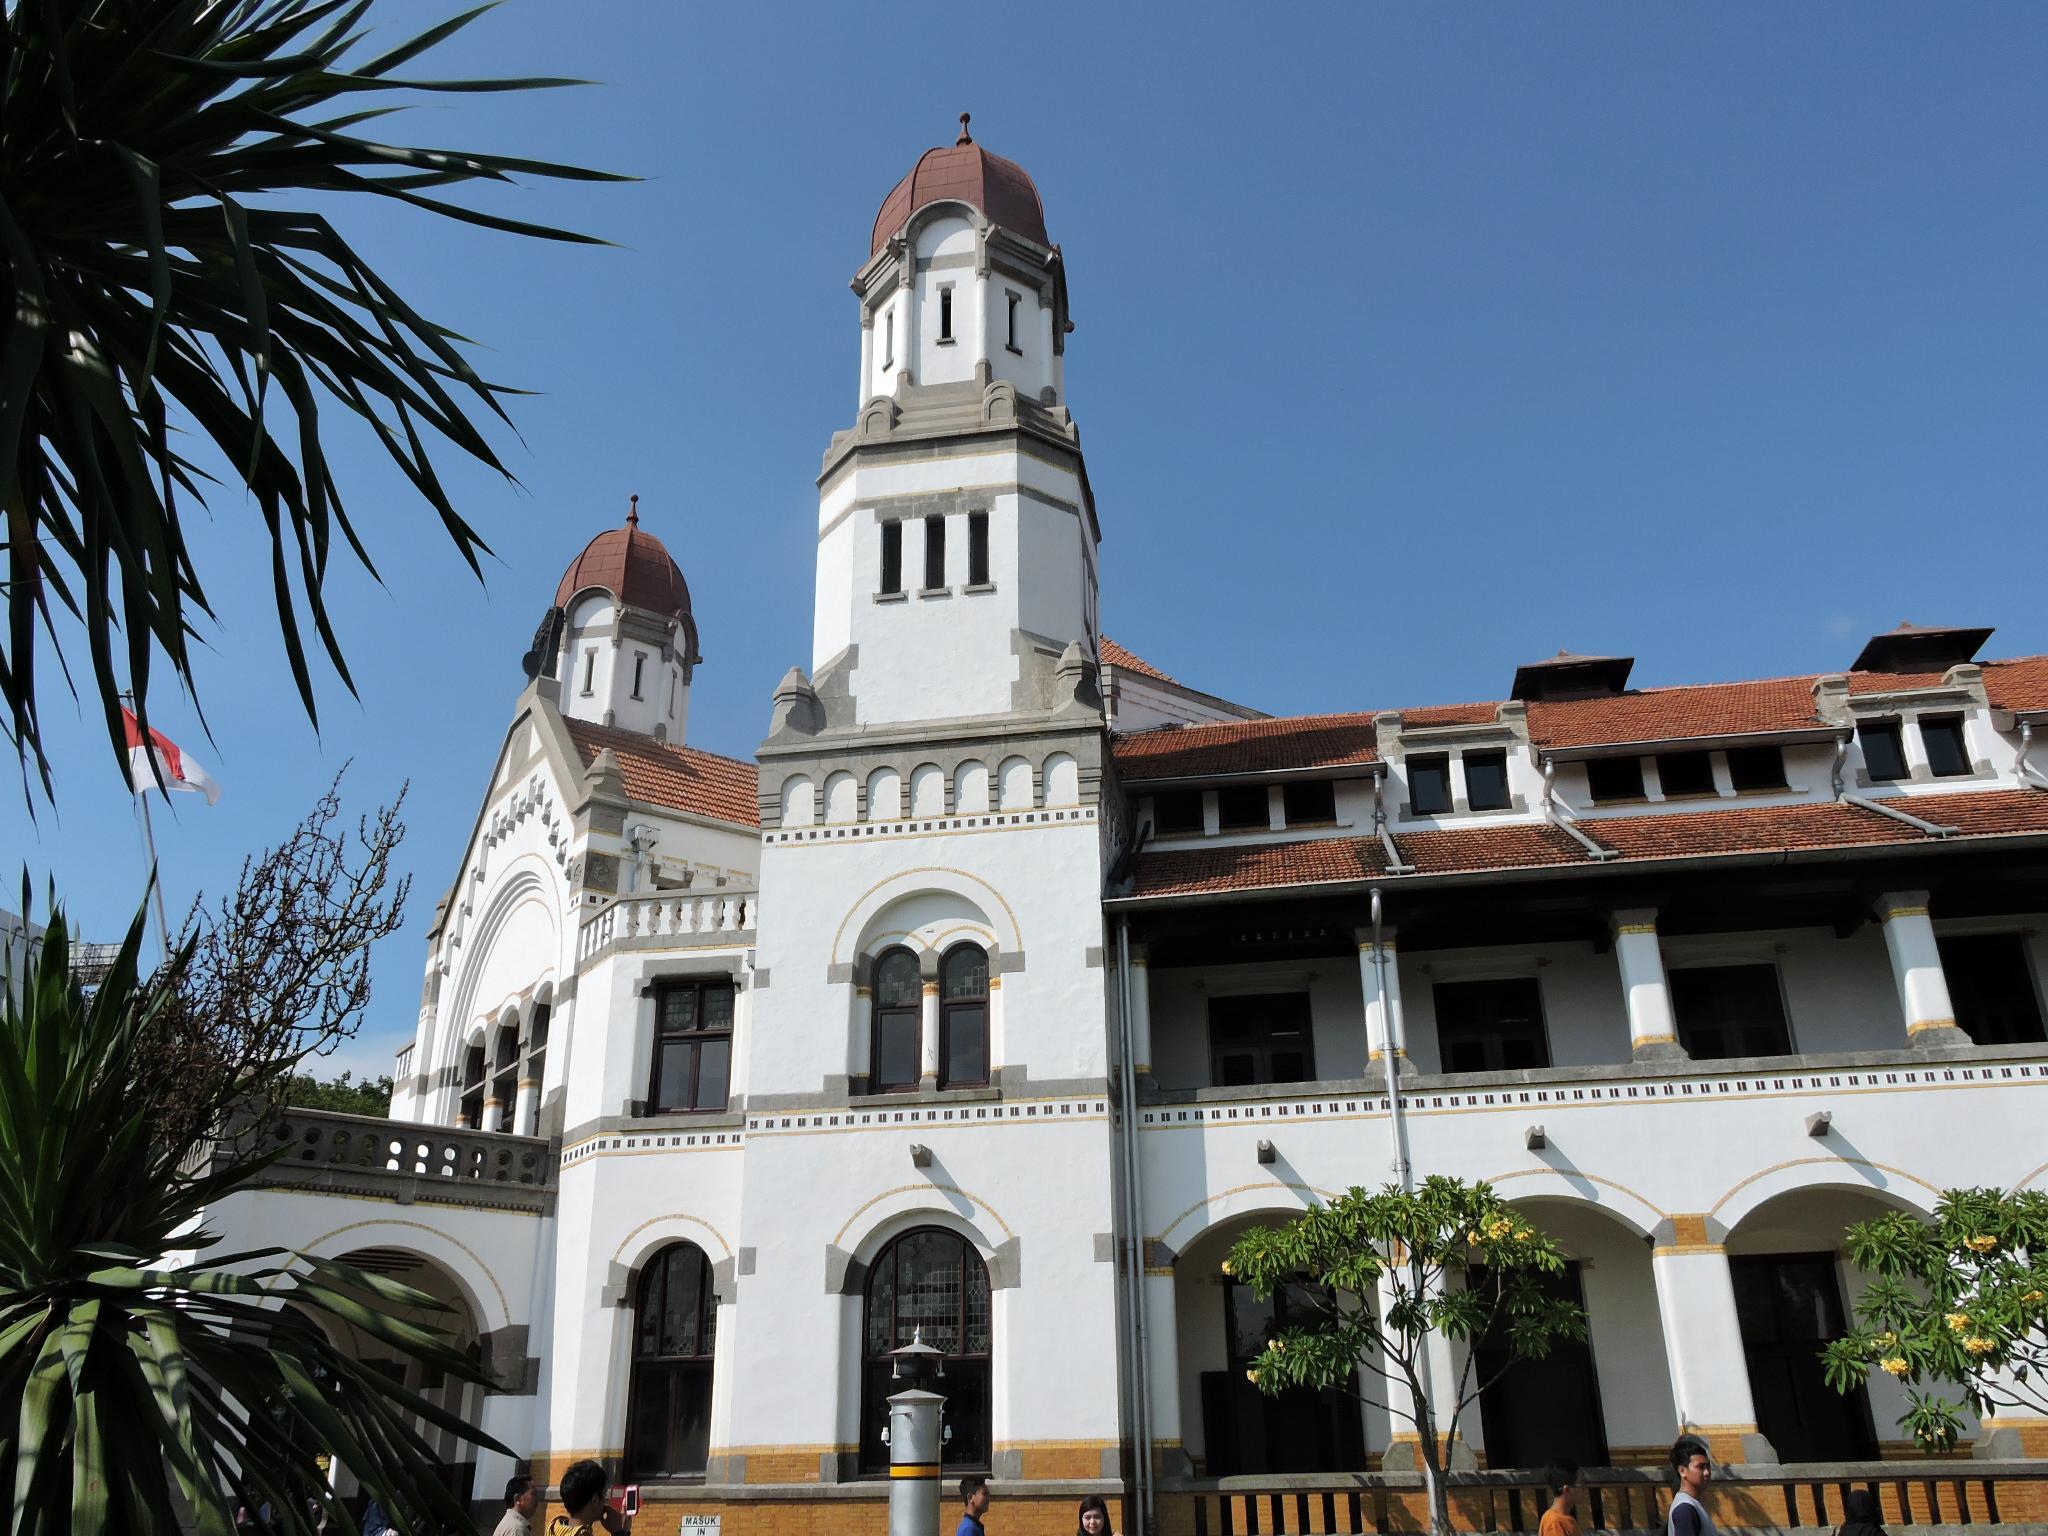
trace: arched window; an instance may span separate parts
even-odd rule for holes
[[[985,1085],[989,1079],[989,1046],[988,1029],[989,969],[987,952],[972,942],[962,942],[945,953],[941,969],[941,1024],[940,1083],[942,1087]]]
[[[647,1264],[638,1283],[625,1460],[629,1478],[701,1477],[705,1471],[709,1438],[716,1314],[711,1267],[703,1252],[692,1244],[678,1243],[661,1250]]]
[[[485,1094],[486,1058],[484,1045],[480,1037],[465,1052],[457,1123],[469,1129],[481,1128]]]
[[[898,947],[885,952],[876,962],[875,973],[870,1088],[877,1092],[915,1089],[920,1075],[920,1020],[921,984],[917,958],[910,950]]]
[[[917,1337],[941,1353],[943,1376],[934,1389],[946,1395],[945,1422],[952,1432],[941,1456],[946,1471],[987,1470],[990,1456],[990,1296],[987,1270],[973,1245],[952,1231],[927,1227],[908,1232],[892,1241],[875,1260],[868,1278],[864,1304],[860,1453],[863,1472],[880,1472],[888,1466],[888,1452],[880,1437],[888,1416],[887,1398],[902,1387],[893,1381],[890,1352]]]

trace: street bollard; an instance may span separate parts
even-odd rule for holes
[[[904,1383],[904,1389],[887,1398],[889,1410],[890,1493],[889,1536],[938,1536],[940,1525],[940,1467],[943,1441],[942,1414],[945,1397],[927,1388],[939,1376],[941,1356],[938,1351],[922,1343],[920,1331],[910,1344],[892,1352],[894,1378]]]

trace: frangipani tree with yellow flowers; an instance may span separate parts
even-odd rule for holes
[[[1486,1184],[1433,1175],[1412,1191],[1391,1186],[1374,1193],[1359,1187],[1280,1226],[1254,1228],[1238,1238],[1222,1268],[1263,1298],[1292,1283],[1319,1314],[1312,1323],[1277,1332],[1248,1376],[1268,1396],[1296,1387],[1345,1389],[1414,1427],[1431,1507],[1432,1531],[1451,1531],[1445,1469],[1463,1415],[1514,1362],[1542,1357],[1558,1342],[1586,1337],[1585,1313],[1544,1283],[1567,1266],[1562,1249]],[[1468,1345],[1455,1383],[1429,1382],[1426,1355],[1432,1334]],[[1510,1363],[1482,1380],[1477,1373],[1478,1342],[1484,1338],[1505,1343]]]
[[[1928,1384],[1954,1385],[1981,1419],[2005,1406],[2048,1417],[2048,1194],[2033,1190],[1957,1189],[1943,1193],[1932,1221],[1897,1210],[1847,1230],[1851,1262],[1873,1278],[1856,1305],[1856,1328],[1822,1351],[1827,1380],[1840,1392],[1854,1391],[1875,1368],[1904,1382],[1910,1406],[1899,1422],[1926,1449],[1952,1449],[1961,1431],[1962,1402],[1931,1394]]]

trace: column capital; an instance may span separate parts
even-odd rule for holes
[[[1876,908],[1880,922],[1888,923],[1898,919],[1930,917],[1930,893],[1923,889],[1886,892],[1877,899]]]
[[[1610,929],[1617,935],[1635,933],[1656,934],[1658,912],[1656,908],[1639,908],[1617,909],[1610,914]]]
[[[1370,953],[1374,947],[1373,930],[1368,926],[1362,926],[1354,929],[1354,936],[1358,950],[1362,953]],[[1392,924],[1384,924],[1380,930],[1379,948],[1390,954],[1396,950],[1397,926]]]

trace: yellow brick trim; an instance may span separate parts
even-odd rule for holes
[[[994,1442],[994,1450],[1053,1449],[1098,1449],[1119,1448],[1120,1441],[1113,1439],[1018,1439]],[[1154,1439],[1153,1444],[1162,1443]]]
[[[1683,1255],[1706,1254],[1725,1254],[1727,1249],[1725,1244],[1708,1243],[1670,1243],[1653,1246],[1653,1254],[1676,1254]]]
[[[829,1443],[807,1444],[770,1444],[713,1445],[708,1453],[714,1456],[777,1454],[819,1454],[852,1451],[858,1448],[854,1443],[835,1444]]]
[[[1674,1044],[1678,1041],[1676,1035],[1671,1033],[1663,1033],[1631,1036],[1631,1045],[1662,1044]]]
[[[1628,923],[1614,926],[1614,933],[1619,936],[1632,935],[1655,935],[1658,931],[1655,923]]]
[[[1919,917],[1926,917],[1930,915],[1930,908],[1925,905],[1903,905],[1884,908],[1882,915],[1883,921],[1891,921],[1898,918]]]
[[[936,997],[940,990],[938,983],[928,981],[921,984],[921,996]]]
[[[1955,1018],[1950,1017],[1914,1021],[1908,1024],[1907,1033],[1912,1035],[1935,1029],[1957,1029]]]

